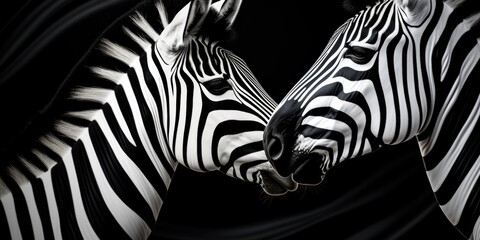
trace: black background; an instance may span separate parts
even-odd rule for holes
[[[323,184],[278,197],[267,197],[258,186],[228,177],[217,172],[207,173],[197,173],[179,166],[160,214],[157,226],[152,235],[152,239],[462,239],[446,219],[436,204],[425,174],[416,142],[411,141],[404,144],[386,147],[365,157],[351,160],[331,170]],[[35,1],[13,1],[0,9],[0,132],[2,149],[7,148],[10,142],[32,116],[45,105],[76,63],[107,26],[136,4],[139,0],[51,0]],[[294,1],[272,0],[244,0],[236,25],[238,42],[231,50],[244,59],[263,86],[276,101],[280,100],[317,58],[333,32],[349,15],[342,10],[340,2],[301,0]]]

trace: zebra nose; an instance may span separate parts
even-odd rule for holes
[[[271,118],[264,131],[264,147],[267,157],[280,175],[286,177],[292,174],[294,170],[294,163],[292,160],[292,149],[296,138],[299,121],[299,116],[302,116],[296,111],[292,112],[291,109],[299,109],[297,101],[286,101],[283,106],[282,109],[278,110]]]
[[[268,158],[272,164],[275,168],[279,175],[286,177],[292,174],[291,163],[290,159],[290,155],[288,150],[289,148],[287,144],[283,135],[270,135],[266,140],[266,154]]]
[[[281,159],[282,155],[283,155],[284,147],[283,141],[278,137],[274,136],[273,136],[269,138],[267,146],[267,152],[271,160],[276,161],[280,159]]]

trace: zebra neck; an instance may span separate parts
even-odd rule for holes
[[[480,15],[478,13],[468,20],[454,14],[448,15],[448,21],[438,21],[439,33],[432,34],[432,42],[436,43],[430,56],[432,62],[431,75],[434,79],[434,101],[429,122],[424,131],[420,133],[417,137],[429,180],[438,202],[448,219],[466,236],[470,235],[480,213],[480,208],[476,207],[476,203],[480,202],[480,144],[480,90],[476,84],[480,76],[480,47],[478,21]]]
[[[442,210],[450,221],[466,236],[470,236],[480,214],[480,209],[477,205],[480,200],[480,120],[480,93],[478,88],[470,86],[470,82],[459,91],[456,101],[447,102],[443,103],[442,111],[438,112],[434,122],[435,127],[431,130],[430,134],[419,138],[419,143],[429,181]]]
[[[18,164],[10,167],[0,179],[1,200],[9,223],[11,235],[18,233],[27,238],[29,234],[36,236],[60,235],[67,239],[71,239],[75,236],[97,236],[101,238],[109,237],[113,230],[116,236],[143,236],[147,238],[157,219],[177,164],[162,147],[162,138],[152,137],[153,123],[148,120],[148,115],[139,111],[143,107],[139,100],[135,105],[130,96],[129,91],[130,80],[116,87],[102,107],[92,112],[68,112],[69,118],[89,115],[90,119],[88,126],[80,126],[64,121],[57,121],[54,131],[41,137],[39,143],[35,149],[19,158]],[[18,209],[29,209],[23,214],[19,214]]]
[[[435,152],[441,152],[459,145],[453,145],[455,140],[467,133],[478,131],[467,127],[476,125],[478,118],[477,113],[479,109],[478,103],[479,97],[479,91],[475,83],[480,76],[480,29],[479,24],[480,12],[468,13],[471,17],[465,18],[465,11],[472,8],[468,5],[452,6],[445,4],[437,8],[431,19],[431,23],[426,27],[422,37],[425,51],[422,74],[424,79],[429,79],[424,83],[429,85],[432,102],[428,107],[428,116],[424,126],[418,135],[419,144],[424,157],[433,156]]]
[[[34,132],[38,140],[22,149],[20,158],[10,158],[0,173],[0,217],[2,223],[8,222],[8,231],[2,232],[14,239],[76,239],[80,236],[86,239],[110,239],[147,238],[157,219],[177,165],[176,161],[168,149],[161,119],[162,104],[158,97],[158,77],[141,75],[145,59],[151,55],[152,44],[158,35],[149,29],[164,29],[158,22],[158,14],[165,14],[163,9],[158,9],[148,0],[128,16],[112,26],[73,71],[53,100],[45,114],[45,120],[38,122]],[[121,46],[107,39],[122,40]],[[148,21],[141,16],[151,16],[153,21]],[[139,38],[130,34],[138,31]],[[150,35],[150,41],[141,40]],[[73,86],[82,86],[76,88],[71,95]],[[125,38],[125,32],[133,36]],[[151,14],[142,14],[145,10]]]

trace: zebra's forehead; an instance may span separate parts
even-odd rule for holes
[[[390,22],[395,21],[398,13],[393,0],[386,0],[382,2],[371,7],[367,7],[367,8],[361,11],[351,18],[346,21],[345,32],[346,37],[346,41],[365,41],[372,42],[377,41],[378,34],[389,32],[391,31],[387,29],[390,25],[391,26]]]

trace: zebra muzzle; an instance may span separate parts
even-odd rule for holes
[[[298,185],[290,176],[288,177],[283,177],[277,174],[275,171],[261,170],[260,175],[262,179],[262,187],[267,194],[274,196],[278,195],[282,195],[286,193],[291,191],[295,191],[297,189]]]
[[[304,185],[316,185],[322,182],[325,174],[322,168],[324,160],[324,156],[314,153],[310,153],[308,154],[302,155],[298,157],[294,157],[292,160],[295,164],[293,165],[297,166],[293,171],[292,176],[293,180],[298,183]]]

